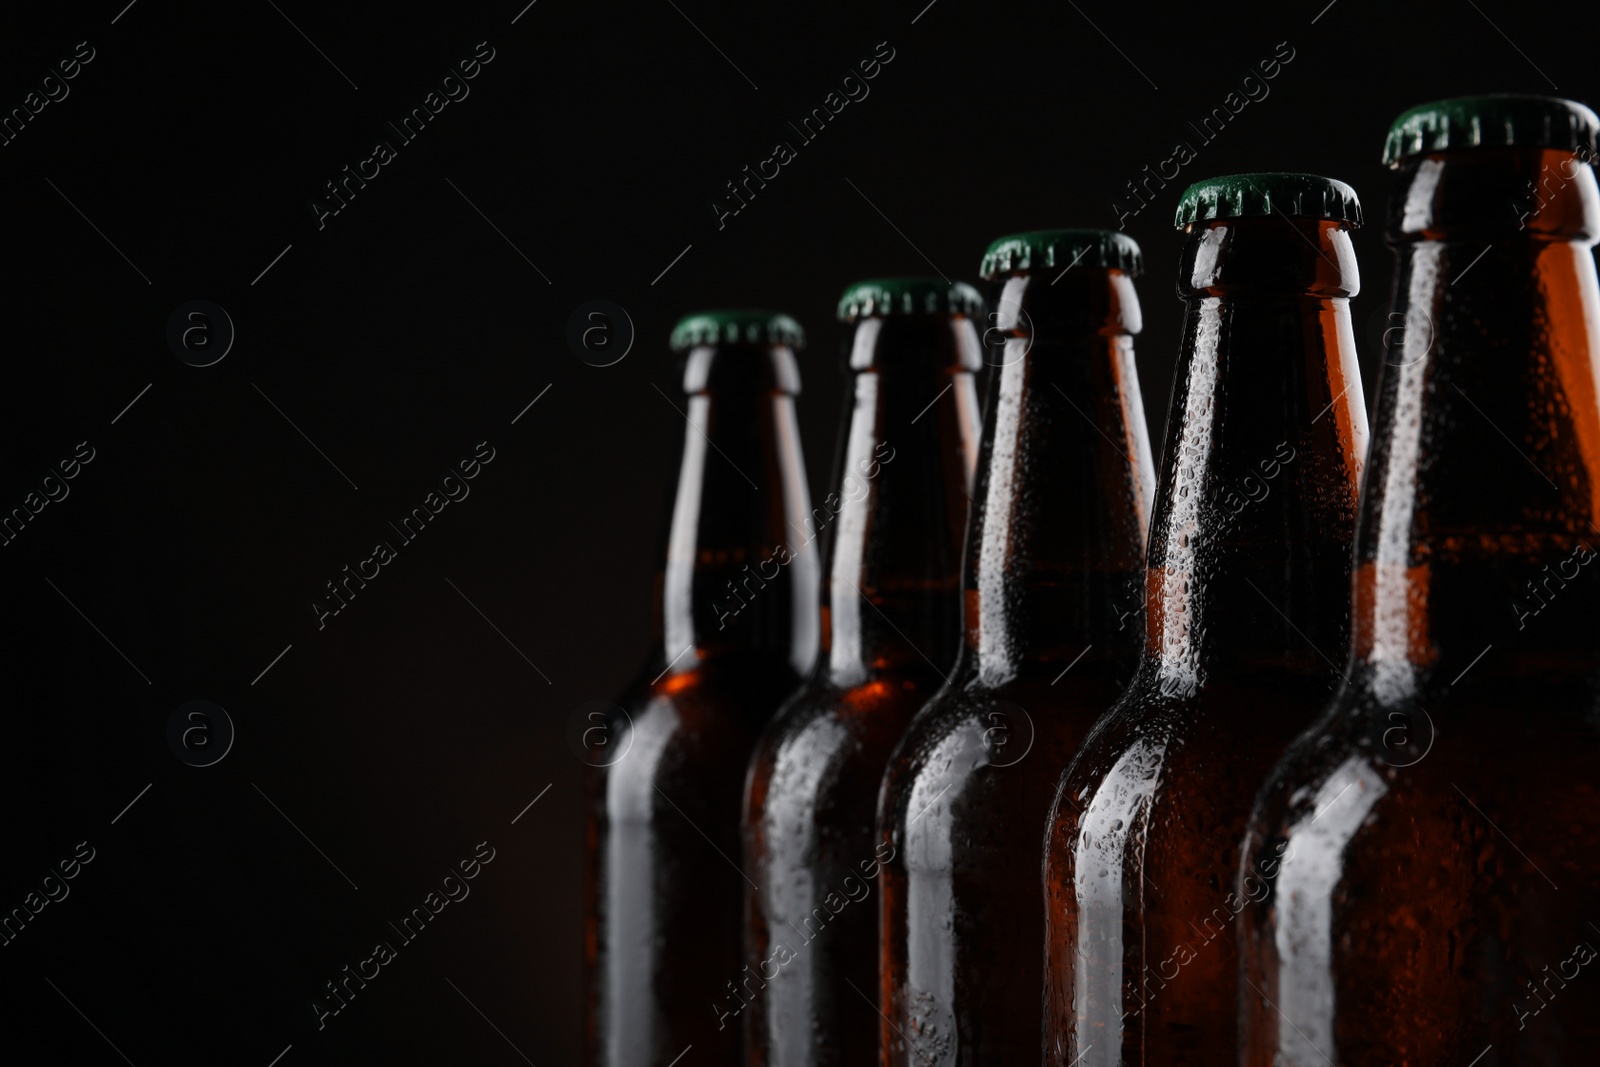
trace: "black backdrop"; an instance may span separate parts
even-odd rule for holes
[[[1355,238],[1366,277],[1354,310],[1370,396],[1391,264],[1380,234],[1387,183],[1378,159],[1387,122],[1405,106],[1441,96],[1506,89],[1600,99],[1593,60],[1598,12],[1480,0],[1410,6],[1353,0],[1157,8],[1100,1],[1032,6],[959,0],[745,6],[708,0],[371,5],[100,0],[9,9],[0,41],[0,107],[31,109],[0,145],[6,351],[0,383],[0,511],[39,508],[0,550],[6,660],[0,909],[24,908],[0,950],[4,1058],[83,1063],[574,1062],[581,948],[579,765],[562,737],[573,708],[617,692],[647,653],[650,575],[682,421],[666,335],[677,315],[708,306],[760,305],[790,311],[811,331],[800,410],[814,495],[823,493],[841,398],[834,302],[842,286],[864,275],[937,272],[969,280],[993,236],[1047,226],[1116,226],[1123,185],[1187,140],[1197,155],[1126,224],[1147,253],[1140,365],[1153,440],[1160,442],[1179,325],[1172,210],[1186,182],[1234,170],[1308,169],[1352,182],[1374,222]],[[382,123],[421,105],[459,61],[491,53],[409,145],[388,131],[396,155],[321,225],[309,202],[371,154]],[[586,366],[565,341],[569,316],[590,298],[624,307],[637,339],[615,366]],[[181,362],[166,336],[175,309],[193,299],[222,306],[236,331],[226,358],[204,368]],[[167,739],[169,718],[190,699],[224,707],[237,735],[222,761],[184,765]],[[389,530],[486,440],[493,457],[411,544]],[[311,998],[387,938],[399,955],[319,1030]],[[461,859],[494,854],[412,944],[390,931]],[[796,155],[721,228],[711,202],[782,140]],[[311,603],[382,540],[398,555],[320,627]],[[788,128],[837,90],[856,95],[809,144]],[[1208,145],[1186,123],[1227,104],[1240,108]],[[188,346],[215,354],[225,331],[212,311]],[[217,753],[226,729],[215,716],[189,747]],[[861,61],[893,52],[869,82],[841,82]],[[1271,81],[1244,79],[1290,49]],[[40,884],[77,850],[92,860]]]

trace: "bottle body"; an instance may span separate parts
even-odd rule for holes
[[[628,748],[623,760],[589,774],[587,838],[591,855],[586,943],[591,970],[591,1064],[654,1066],[694,1044],[725,1064],[739,1064],[738,1031],[721,1018],[729,983],[741,980],[740,923],[743,882],[724,856],[737,857],[744,769],[764,722],[801,679],[750,665],[751,669],[708,667],[680,676],[666,693],[643,676],[618,703],[621,712],[602,727],[608,745]]]
[[[878,1018],[876,1000],[877,876],[885,856],[872,833],[878,785],[889,753],[912,715],[946,679],[960,631],[959,553],[978,432],[972,371],[978,363],[977,334],[968,318],[927,315],[864,319],[856,325],[852,358],[856,376],[843,442],[829,553],[823,650],[810,683],[785,706],[760,741],[750,766],[745,803],[744,863],[754,887],[746,890],[746,966],[756,980],[739,1006],[746,1029],[747,1063],[777,1066],[868,1064],[875,1059]]]
[[[1245,821],[1258,779],[1329,698],[1347,647],[1350,552],[1366,428],[1347,301],[1358,285],[1347,227],[1327,220],[1270,216],[1219,221],[1192,231],[1182,259],[1188,310],[1147,564],[1146,643],[1137,674],[1113,709],[1097,724],[1059,784],[1046,836],[1046,1064],[1231,1063],[1235,1023],[1234,874]]]
[[[1138,660],[1143,618],[1125,605],[1125,590],[1140,583],[1153,472],[1133,356],[1133,335],[1141,327],[1132,278],[1121,270],[1085,270],[1052,288],[1047,274],[1009,278],[1001,299],[1028,311],[1027,335],[1012,338],[991,382],[966,549],[964,642],[950,682],[913,720],[889,764],[879,801],[879,839],[884,852],[881,903],[882,1063],[908,1065],[1030,1062],[1037,1056],[1040,1025],[1039,946],[1044,928],[1038,885],[1040,833],[1059,774],[1096,718],[1112,703]]]
[[[813,547],[786,551],[788,523],[804,521],[810,505],[793,408],[797,377],[788,348],[741,345],[699,346],[688,355],[687,428],[663,570],[658,579],[658,645],[650,661],[618,704],[593,713],[583,732],[586,755],[586,1062],[597,1067],[642,1067],[668,1062],[692,1043],[706,1063],[741,1063],[738,1029],[719,1023],[717,1008],[741,970],[739,914],[744,882],[733,858],[737,857],[744,771],[762,727],[798,685],[817,648],[819,554]]]
[[[1594,568],[1600,451],[1595,382],[1600,374],[1600,296],[1590,247],[1600,233],[1600,196],[1588,165],[1572,168],[1572,152],[1501,147],[1418,157],[1401,167],[1389,230],[1399,261],[1391,322],[1405,323],[1403,342],[1385,356],[1372,461],[1363,495],[1350,673],[1327,717],[1302,737],[1270,776],[1253,811],[1241,864],[1262,874],[1240,921],[1242,1064],[1472,1061],[1501,1065],[1586,1062],[1600,1035],[1600,994],[1586,970],[1600,946],[1594,915],[1600,908],[1600,818],[1592,769],[1600,753],[1593,698],[1600,675],[1600,575]],[[1535,217],[1499,219],[1502,192],[1514,197],[1535,182],[1548,198]],[[1570,178],[1557,189],[1539,178],[1552,168]]]

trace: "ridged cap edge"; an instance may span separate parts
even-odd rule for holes
[[[962,282],[948,283],[938,278],[905,277],[869,279],[852,284],[844,291],[838,303],[837,316],[840,321],[853,322],[861,318],[922,314],[957,314],[971,317],[981,314],[986,306],[983,296],[972,286]]]
[[[987,281],[1004,274],[1037,270],[1065,270],[1072,266],[1121,270],[1135,276],[1143,273],[1142,253],[1136,241],[1128,235],[1115,231],[1095,229],[1062,229],[1035,231],[998,238],[990,244],[982,259],[978,276]]]
[[[805,347],[804,331],[797,321],[785,314],[755,309],[732,309],[693,313],[680,319],[671,332],[668,346],[675,354],[700,345],[744,343],[753,344],[783,344],[797,350]]]
[[[1434,152],[1489,147],[1527,146],[1570,150],[1594,158],[1600,136],[1600,119],[1593,110],[1578,102],[1555,97],[1526,94],[1497,94],[1451,98],[1419,105],[1404,112],[1394,120],[1386,138],[1382,162],[1393,168],[1412,156]]]
[[[1180,197],[1174,224],[1179,229],[1196,222],[1277,214],[1347,222],[1354,228],[1362,223],[1361,207],[1355,190],[1344,182],[1317,175],[1301,173],[1250,173],[1215,177],[1192,184]]]

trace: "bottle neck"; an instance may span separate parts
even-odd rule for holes
[[[1120,270],[1083,270],[1052,285],[1048,277],[1017,275],[1006,280],[999,301],[1004,346],[988,358],[999,365],[991,374],[965,557],[965,636],[961,670],[975,670],[985,684],[998,687],[1032,665],[1078,664],[1079,657],[1130,669],[1137,660],[1142,628],[1137,598],[1127,596],[1142,574],[1154,472],[1134,359],[1133,336],[1142,326],[1132,279]]]
[[[1348,301],[1359,285],[1349,233],[1340,223],[1274,216],[1214,223],[1192,233],[1184,253],[1186,318],[1148,557],[1145,667],[1154,667],[1163,687],[1184,693],[1215,679],[1274,670],[1336,677],[1348,649],[1349,589],[1359,476],[1368,435]]]
[[[866,319],[857,324],[849,357],[854,374],[834,490],[795,533],[810,538],[827,529],[830,538],[824,621],[825,671],[834,685],[858,686],[883,670],[949,672],[960,631],[960,556],[978,435],[977,404],[972,370],[979,364],[977,334],[970,321],[962,317],[914,316]]]
[[[1404,699],[1433,682],[1483,684],[1496,678],[1580,679],[1600,672],[1600,568],[1589,565],[1600,548],[1600,372],[1600,295],[1591,247],[1600,231],[1600,194],[1590,168],[1563,152],[1501,149],[1425,157],[1403,169],[1389,230],[1399,261],[1390,331],[1399,343],[1388,347],[1381,374],[1379,419],[1362,512],[1355,589],[1354,662],[1363,680],[1388,700]],[[1515,204],[1502,218],[1490,209]]]
[[[820,567],[817,549],[795,544],[789,528],[806,520],[810,504],[792,392],[782,387],[782,381],[796,382],[792,352],[779,347],[750,352],[697,350],[689,358],[690,392],[685,410],[687,423],[659,596],[659,662],[672,674],[693,670],[701,663],[745,661],[802,676],[815,661],[820,629],[817,602]],[[714,353],[717,360],[770,360],[788,375],[742,382],[722,368],[706,379],[707,360]]]

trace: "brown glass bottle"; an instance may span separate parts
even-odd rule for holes
[[[960,557],[979,427],[973,373],[981,362],[974,320],[984,306],[975,289],[927,279],[889,279],[853,285],[841,300],[840,317],[851,324],[847,360],[853,379],[842,436],[836,486],[806,532],[829,535],[822,651],[812,678],[763,735],[750,766],[746,797],[744,857],[753,886],[747,893],[746,970],[738,997],[727,1008],[745,1017],[748,1064],[764,1067],[871,1065],[877,1057],[877,874],[889,854],[874,839],[877,792],[891,750],[913,715],[946,679],[961,633]]]
[[[1258,783],[1292,738],[1326,705],[1345,655],[1358,476],[1367,432],[1348,303],[1359,282],[1349,231],[1361,218],[1350,187],[1310,175],[1264,174],[1216,179],[1190,187],[1180,202],[1178,223],[1187,229],[1179,276],[1187,308],[1147,560],[1146,642],[1134,680],[1085,742],[1060,783],[1046,836],[1046,1063],[1052,1067],[1146,1064],[1231,1064],[1235,1056],[1234,880],[1245,821]]]
[[[686,429],[665,558],[656,589],[657,641],[649,663],[621,702],[578,723],[588,778],[585,1063],[607,1067],[661,1067],[693,1044],[696,1064],[740,1064],[739,1029],[720,1021],[716,1007],[739,972],[743,877],[737,866],[742,787],[750,753],[762,729],[814,661],[819,639],[817,550],[795,542],[790,527],[805,522],[811,510],[793,401],[800,388],[795,353],[804,341],[793,319],[764,312],[736,311],[689,316],[673,332],[673,350],[685,353]]]
[[[1387,232],[1399,260],[1372,458],[1363,489],[1349,676],[1326,717],[1298,741],[1270,778],[1252,815],[1242,865],[1250,903],[1240,917],[1242,1060],[1257,1065],[1476,1063],[1477,1067],[1595,1063],[1600,1039],[1600,718],[1595,714],[1600,683],[1600,499],[1600,294],[1591,247],[1600,235],[1600,195],[1591,169],[1597,116],[1573,102],[1530,97],[1475,97],[1426,105],[1400,116],[1385,155],[1397,172]]]
[[[1153,470],[1132,346],[1142,320],[1132,278],[1141,270],[1138,246],[1124,235],[1094,229],[1036,232],[995,241],[985,257],[982,276],[998,281],[997,324],[986,334],[985,357],[993,365],[965,552],[965,637],[950,681],[914,719],[889,764],[879,801],[879,835],[889,855],[881,870],[881,1062],[885,1065],[1035,1063],[1041,1022],[1043,909],[1038,890],[1040,833],[1059,775],[1093,723],[1113,702],[1136,666],[1143,633],[1139,601]]]

